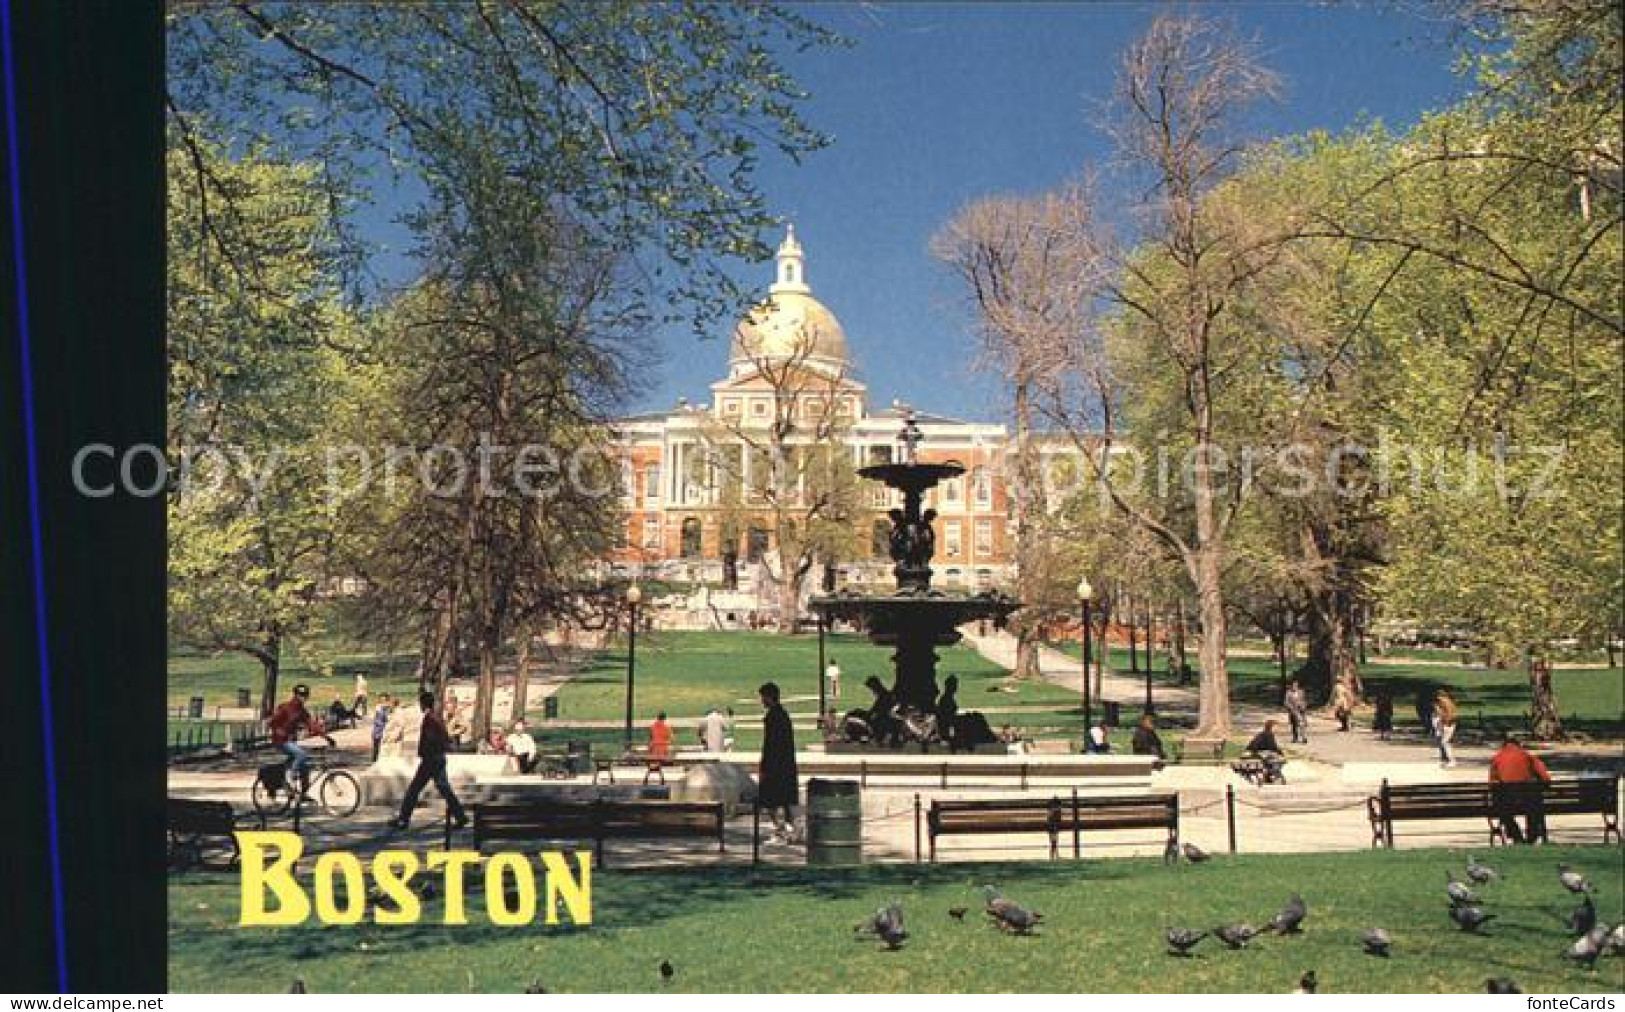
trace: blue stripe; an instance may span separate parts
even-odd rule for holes
[[[21,354],[21,382],[26,450],[36,627],[41,707],[40,711],[43,743],[57,976],[59,992],[68,993],[67,953],[59,822],[51,678],[48,647],[45,584],[31,355],[30,320],[24,250],[19,142],[10,0],[0,0],[0,45],[3,49],[6,111],[8,130],[8,158],[19,343]]]

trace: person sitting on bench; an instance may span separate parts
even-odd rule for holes
[[[529,774],[535,769],[537,761],[537,748],[533,737],[529,733],[525,722],[522,718],[514,722],[511,733],[506,736],[506,750],[514,756],[520,773]]]
[[[1516,844],[1526,843],[1549,842],[1545,818],[1544,787],[1552,778],[1543,761],[1526,750],[1514,732],[1505,735],[1503,744],[1491,760],[1489,777],[1495,811],[1507,840]],[[1520,830],[1515,817],[1520,814],[1526,816],[1527,832]]]
[[[1284,764],[1284,759],[1274,732],[1275,721],[1267,718],[1260,732],[1251,739],[1244,750],[1244,756],[1253,758],[1259,761],[1263,766],[1262,784],[1283,781],[1282,771]]]
[[[354,725],[357,719],[357,713],[351,708],[346,706],[335,689],[334,697],[328,708],[328,723],[335,728],[340,728]]]
[[[874,695],[874,701],[867,716],[872,740],[876,742],[894,745],[900,745],[902,726],[896,714],[897,700],[891,691],[887,689],[878,677],[870,676],[864,683]]]

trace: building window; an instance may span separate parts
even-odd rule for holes
[[[746,558],[749,563],[759,563],[768,550],[769,540],[769,535],[767,530],[761,527],[752,526],[747,533],[747,549]]]
[[[992,499],[992,487],[988,475],[986,466],[978,466],[973,469],[972,476],[975,502],[979,506],[990,506]]]
[[[662,530],[660,517],[656,514],[645,515],[643,531],[643,549],[659,551],[662,546]]]
[[[963,479],[959,477],[954,477],[945,482],[943,488],[943,502],[950,504],[956,504],[961,503]]]
[[[944,552],[946,558],[957,558],[961,555],[962,547],[962,536],[961,523],[957,521],[946,521],[944,525]]]
[[[986,591],[992,589],[993,585],[993,575],[991,570],[984,568],[976,570],[976,589],[979,591]]]
[[[700,518],[691,516],[683,520],[681,530],[681,555],[686,558],[696,558],[702,555],[702,533]]]
[[[649,506],[658,506],[661,500],[660,490],[661,470],[658,465],[650,465],[644,468],[644,484],[643,491],[645,504]]]
[[[892,447],[888,445],[872,445],[867,448],[867,464],[871,466],[875,465],[888,464],[892,462]]]
[[[624,503],[632,503],[636,497],[636,479],[635,470],[630,460],[623,459],[620,464],[620,497]]]
[[[767,413],[767,400],[756,399],[751,402],[751,413],[753,417],[765,417]]]
[[[974,549],[977,556],[984,558],[993,555],[993,527],[991,519],[978,519],[975,525],[975,540]]]
[[[728,398],[723,403],[723,410],[725,414],[736,415],[740,413],[740,401],[736,398]]]

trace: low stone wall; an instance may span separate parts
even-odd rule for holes
[[[364,806],[393,806],[399,804],[417,768],[417,758],[383,757],[359,774]],[[460,795],[475,788],[481,777],[495,777],[517,772],[516,761],[509,755],[451,754],[447,758],[449,779],[453,788]]]

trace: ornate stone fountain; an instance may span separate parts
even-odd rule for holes
[[[966,468],[957,462],[919,463],[915,454],[922,435],[911,410],[899,437],[904,449],[902,462],[867,466],[858,474],[903,492],[903,508],[890,510],[889,552],[898,589],[890,594],[864,594],[848,590],[811,599],[809,606],[826,620],[848,620],[864,629],[873,643],[893,646],[894,692],[901,705],[925,712],[934,708],[940,691],[936,677],[937,647],[951,645],[963,638],[956,627],[969,621],[991,620],[1000,628],[1021,603],[997,590],[974,594],[950,593],[931,589],[935,510],[921,510],[924,493],[942,481],[962,475]]]

